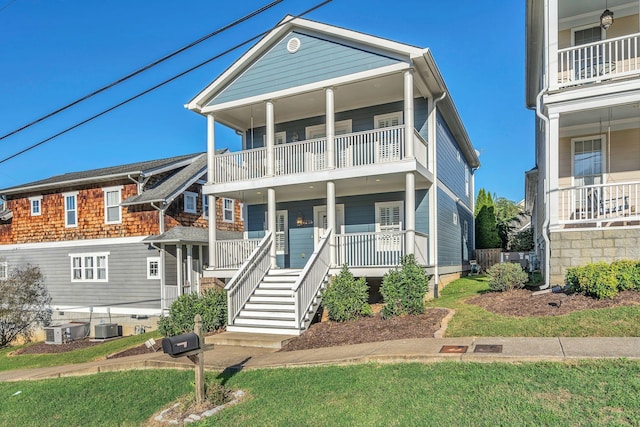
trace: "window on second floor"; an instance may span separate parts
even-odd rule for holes
[[[104,196],[105,222],[107,224],[121,223],[122,219],[122,215],[120,203],[121,203],[121,195],[122,187],[111,187],[107,188],[103,188]]]
[[[184,212],[189,213],[197,213],[197,194],[192,192],[185,192],[184,195]]]
[[[202,195],[202,199],[203,213],[202,215],[204,219],[208,219],[209,215],[209,196],[203,193]]]
[[[37,216],[41,215],[42,211],[42,196],[34,196],[36,197],[31,197],[29,198],[30,204],[31,216]]]
[[[470,193],[470,173],[469,166],[465,164],[464,169],[465,167],[465,195],[468,197]]]
[[[78,223],[77,200],[77,196],[78,192],[73,192],[71,193],[63,193],[62,195],[64,200],[65,216],[65,227],[77,227]]]
[[[225,198],[223,200],[223,221],[225,222],[229,222],[233,223],[234,221],[234,200]]]

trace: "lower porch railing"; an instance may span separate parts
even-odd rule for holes
[[[371,232],[340,234],[336,236],[336,245],[337,265],[341,266],[345,263],[351,267],[386,267],[399,265],[402,257],[406,254],[406,230],[396,232]],[[415,247],[414,251],[418,264],[427,265],[428,257],[427,247],[428,243],[428,236],[423,233],[415,232]]]
[[[269,255],[271,242],[271,233],[267,233],[258,245],[248,257],[226,286],[228,307],[228,324],[232,325],[234,320],[240,312],[242,308],[254,292],[268,271],[270,266],[270,259]]]
[[[224,240],[216,241],[216,268],[221,269],[238,269],[249,257],[262,240],[261,238],[256,238],[254,239],[244,239]]]
[[[559,204],[560,212],[559,223],[595,223],[599,226],[605,223],[638,219],[638,210],[640,194],[640,182],[627,182],[625,183],[614,183],[564,188],[559,190]]]
[[[295,312],[296,323],[301,329],[304,328],[305,318],[317,295],[325,279],[330,267],[330,253],[328,241],[332,232],[330,228],[325,233],[314,252],[305,266],[294,286]]]

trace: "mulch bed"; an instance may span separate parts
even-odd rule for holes
[[[14,355],[29,354],[54,354],[67,352],[101,344],[101,342],[93,342],[88,338],[84,339],[62,344],[45,344],[44,342],[40,342],[26,346],[11,353]]]
[[[302,335],[289,342],[279,351],[293,351],[298,350],[382,341],[415,338],[433,338],[435,332],[440,328],[442,320],[449,312],[444,309],[433,308],[427,310],[425,314],[419,315],[407,315],[384,320],[380,314],[347,322],[340,322],[328,321],[314,324]]]
[[[578,294],[548,293],[533,295],[534,292],[524,289],[502,292],[489,292],[467,299],[465,303],[479,306],[490,312],[506,316],[529,317],[553,316],[569,314],[574,311],[635,305],[640,304],[640,292],[634,291],[622,291],[615,298],[601,300]]]

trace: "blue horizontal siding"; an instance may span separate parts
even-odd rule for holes
[[[208,105],[216,105],[249,97],[303,85],[396,64],[401,61],[377,52],[368,51],[361,48],[299,32],[293,32],[288,34],[273,46],[269,51],[243,71],[239,77],[217,95]],[[292,37],[297,37],[300,41],[300,49],[295,53],[290,53],[287,49],[287,44]]]
[[[465,164],[468,168],[468,164],[449,128],[442,116],[438,113],[437,126],[437,145],[438,179],[464,203],[467,207],[471,207],[471,189],[469,186],[469,195],[466,194],[465,185]]]

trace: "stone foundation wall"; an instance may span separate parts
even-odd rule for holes
[[[632,229],[611,229],[580,231],[554,232],[550,233],[551,255],[551,263],[550,276],[551,284],[563,284],[565,271],[569,267],[579,266],[594,262],[610,262],[625,259],[640,259],[640,228]]]

